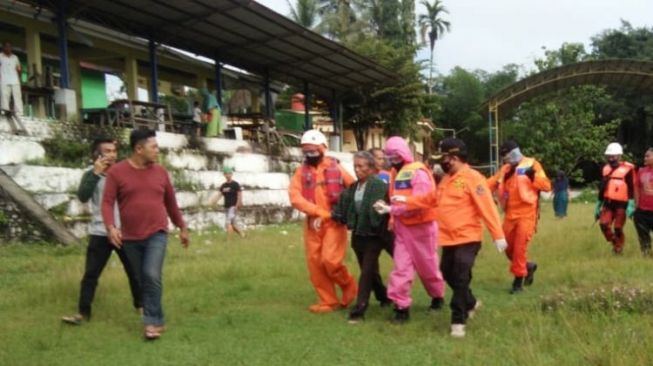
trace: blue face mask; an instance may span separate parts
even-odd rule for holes
[[[523,156],[519,148],[515,148],[508,153],[506,159],[509,164],[514,166],[516,165],[522,160]]]

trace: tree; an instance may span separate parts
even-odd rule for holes
[[[291,14],[290,15],[293,20],[300,25],[306,28],[312,29],[318,22],[319,18],[318,9],[318,0],[296,0],[294,7],[291,3],[290,0],[286,0],[291,10]]]
[[[545,58],[537,59],[534,62],[537,68],[537,72],[541,72],[553,68],[576,63],[587,60],[589,56],[588,56],[582,43],[569,43],[565,42],[558,50],[548,50],[543,47],[545,51]]]
[[[441,15],[448,12],[440,0],[435,0],[433,4],[430,3],[426,0],[422,0],[421,4],[425,6],[427,11],[426,14],[420,14],[418,22],[421,30],[422,42],[426,43],[426,36],[428,31],[428,37],[430,49],[429,74],[428,84],[429,90],[429,94],[431,94],[432,84],[433,59],[435,42],[442,37],[444,33],[450,31],[450,22],[441,18]]]
[[[516,140],[526,155],[534,156],[543,162],[545,168],[552,177],[560,169],[577,180],[581,180],[579,165],[586,161],[594,161],[603,156],[604,149],[614,138],[614,134],[620,122],[616,119],[603,121],[601,108],[610,102],[611,96],[602,88],[594,86],[579,86],[535,98],[522,104],[512,118],[503,124],[503,135]]]

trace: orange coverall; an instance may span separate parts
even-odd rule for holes
[[[298,167],[291,180],[289,188],[289,195],[292,206],[307,215],[304,225],[304,239],[306,259],[311,281],[318,295],[319,303],[308,308],[313,312],[329,312],[340,306],[346,306],[355,299],[357,292],[356,282],[343,263],[347,248],[347,227],[330,219],[331,205],[328,200],[324,171],[330,164],[328,159],[323,158],[317,167],[309,167],[316,170],[317,184],[315,190],[315,203],[308,201],[302,194],[302,170],[305,165]],[[350,186],[355,180],[338,164],[345,187]],[[313,221],[318,218],[322,219],[321,227],[316,231],[313,227]],[[335,288],[336,283],[342,290],[342,298],[339,302]]]
[[[503,228],[508,246],[506,250],[506,255],[511,261],[510,270],[515,277],[525,277],[527,273],[527,247],[535,232],[539,213],[539,191],[547,192],[551,190],[551,184],[539,162],[530,158],[523,158],[515,169],[514,173],[505,179],[506,175],[514,168],[509,164],[503,165],[497,174],[492,177],[488,178],[488,185],[492,191],[499,191],[502,197],[498,197],[505,214]],[[528,177],[522,166],[525,160],[532,160],[533,178]],[[529,201],[525,196],[524,189],[533,198]]]

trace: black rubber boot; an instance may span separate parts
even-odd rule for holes
[[[513,282],[512,287],[510,291],[510,294],[517,294],[523,291],[523,285],[524,277],[515,277]]]
[[[528,262],[527,265],[527,274],[524,280],[524,284],[525,286],[529,286],[533,284],[534,280],[534,274],[536,271],[538,267],[536,263],[532,262]]]
[[[394,310],[394,315],[391,321],[395,324],[402,324],[408,321],[410,317],[409,312],[409,308],[401,309],[395,307]]]

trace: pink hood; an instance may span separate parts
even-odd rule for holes
[[[406,141],[402,137],[394,136],[387,139],[384,150],[385,155],[399,155],[404,161],[404,163],[413,163],[414,159]]]

